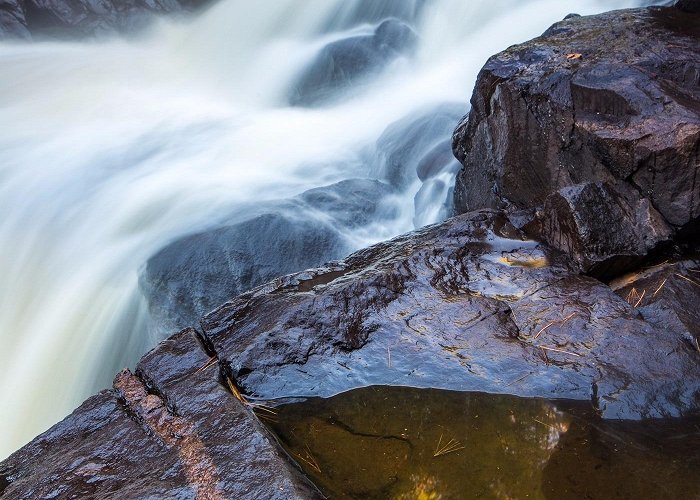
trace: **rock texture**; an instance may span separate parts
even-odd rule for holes
[[[365,225],[377,220],[390,220],[395,214],[391,206],[384,201],[394,192],[392,187],[382,182],[366,179],[349,179],[338,183],[309,190],[294,199],[237,210],[228,223],[174,241],[148,259],[140,278],[140,287],[148,302],[151,317],[162,339],[171,332],[196,324],[200,317],[232,297],[279,276],[320,265],[327,261],[342,257],[350,251],[350,244],[342,231]]]
[[[63,0],[0,0],[0,39],[22,38],[29,39],[34,37],[45,38],[54,38],[94,36],[116,31],[133,31],[144,26],[155,14],[169,14],[184,10],[190,10],[204,5],[209,0],[78,0],[67,2]]]
[[[543,37],[493,56],[479,76],[469,117],[455,131],[453,149],[463,165],[455,191],[457,217],[363,250],[319,268],[280,277],[237,296],[144,356],[134,373],[120,372],[111,389],[89,399],[74,413],[0,464],[0,495],[14,498],[94,496],[200,498],[268,498],[311,497],[320,495],[299,473],[259,422],[271,413],[260,404],[275,398],[326,396],[374,384],[476,391],[589,402],[598,415],[611,420],[685,416],[700,413],[700,261],[698,257],[700,103],[700,17],[691,12],[694,2],[682,2],[682,8],[626,10],[590,18],[572,17],[552,27]],[[175,242],[149,262],[145,275],[153,309],[161,294],[175,297],[194,282],[203,302],[208,285],[235,269],[255,274],[271,260],[279,273],[284,247],[314,239],[320,226],[288,224],[290,206],[324,210],[337,228],[351,227],[354,220],[384,212],[372,201],[410,184],[437,180],[451,168],[444,143],[431,135],[455,117],[452,108],[399,122],[376,144],[386,152],[382,177],[394,185],[364,181],[313,190],[290,202],[281,216],[260,215]],[[181,305],[193,322],[200,306],[195,299]],[[310,248],[324,248],[324,230]],[[379,29],[359,45],[376,43]],[[666,261],[642,268],[662,253]],[[413,152],[423,133],[432,136]],[[265,279],[262,272],[242,286]]]
[[[116,377],[113,390],[104,391],[86,401],[68,417],[0,464],[0,497],[17,499],[44,498],[176,498],[180,499],[275,498],[315,498],[321,496],[295,467],[249,408],[243,405],[222,385],[216,365],[210,363],[193,330],[187,329],[172,337],[140,361],[135,375],[125,370]]]
[[[464,166],[457,179],[455,202],[457,213],[488,207],[517,208],[558,205],[572,193],[560,190],[585,183],[625,184],[650,206],[643,209],[654,220],[657,211],[675,234],[696,239],[700,212],[700,17],[676,8],[655,8],[614,12],[590,17],[573,17],[552,26],[542,37],[511,48],[491,58],[480,73],[472,99],[472,111],[455,132],[452,149]],[[627,234],[636,232],[637,221],[627,216],[617,224]],[[598,248],[588,247],[583,253],[598,254]]]
[[[580,275],[567,257],[525,237],[503,214],[487,211],[471,213],[356,253],[329,268],[290,275],[242,295],[204,318],[202,325],[219,358],[229,363],[244,393],[256,397],[327,396],[365,385],[403,385],[467,391],[504,392],[524,396],[591,400],[603,416],[611,418],[642,418],[680,415],[697,410],[700,403],[700,353],[690,341],[689,332],[669,331],[597,280]]]

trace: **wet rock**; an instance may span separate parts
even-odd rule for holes
[[[252,209],[246,219],[245,213],[236,215],[240,221],[182,238],[170,244],[149,259],[141,275],[140,286],[149,303],[150,314],[156,330],[163,338],[167,333],[198,323],[200,317],[232,297],[279,276],[319,265],[347,254],[350,250],[350,244],[343,231],[367,225],[379,218],[386,221],[397,217],[397,209],[388,199],[394,191],[392,187],[379,181],[366,179],[348,179],[335,184],[308,190],[294,199]]]
[[[200,347],[193,330],[186,330],[174,336],[142,359],[136,376],[125,370],[116,377],[113,390],[104,391],[88,400],[64,420],[9,457],[0,466],[6,484],[2,494],[8,498],[61,498],[118,496],[122,498],[315,498],[321,496],[291,463],[249,408],[244,406],[221,386],[216,369],[199,369],[207,364],[208,356]]]
[[[244,392],[257,397],[328,396],[353,388],[371,385],[399,385],[514,394],[524,396],[591,400],[606,418],[634,418],[678,415],[697,410],[700,403],[700,371],[697,364],[699,354],[680,336],[643,319],[639,312],[600,281],[580,275],[575,265],[559,253],[528,239],[501,214],[477,211],[363,250],[330,267],[288,276],[242,295],[205,317],[203,325],[219,357],[228,361]]]
[[[614,12],[588,17],[571,18],[554,25],[542,37],[510,48],[490,59],[480,73],[472,99],[472,111],[455,131],[453,148],[463,165],[455,190],[455,205],[458,213],[485,207],[527,208],[542,205],[549,196],[563,188],[587,182],[622,182],[639,191],[675,230],[697,229],[700,212],[700,69],[700,25],[695,16],[672,8],[649,8]]]
[[[289,98],[290,104],[294,106],[314,106],[326,103],[351,86],[356,87],[359,80],[379,72],[385,65],[413,47],[416,40],[416,35],[412,28],[400,21],[393,19],[388,19],[379,24],[372,34],[355,36],[330,43],[324,47],[294,87]]]
[[[334,220],[338,224],[350,228],[365,226],[380,218],[385,221],[393,219],[398,215],[394,206],[385,202],[387,197],[395,193],[394,189],[389,185],[383,182],[371,179],[347,179],[332,185],[311,189],[299,196],[305,203]]]
[[[586,183],[564,188],[546,198],[540,217],[541,228],[540,237],[551,246],[564,252],[575,260],[586,273],[600,278],[613,277],[640,264],[646,257],[670,239],[672,231],[661,216],[650,204],[648,199],[641,198],[638,193],[622,183],[617,186],[605,183]]]
[[[694,13],[700,13],[700,1],[696,0],[678,0],[675,5],[679,9],[685,12]]]
[[[674,332],[700,353],[700,307],[700,259],[663,263],[622,277],[610,283],[613,290],[639,311],[647,321]]]
[[[31,36],[25,22],[24,13],[20,5],[17,1],[9,0],[3,0],[0,4],[0,40],[5,39],[29,39]]]
[[[335,13],[328,16],[331,30],[339,30],[352,28],[362,24],[377,24],[389,18],[396,19],[411,24],[415,22],[425,6],[425,0],[385,0],[381,2],[374,0],[351,0],[337,4]]]
[[[401,190],[419,179],[426,180],[443,172],[455,172],[459,167],[444,138],[449,135],[463,114],[464,108],[463,104],[443,103],[433,108],[413,113],[390,125],[382,134],[376,143],[376,155],[379,159],[378,176]]]
[[[185,10],[190,10],[203,6],[209,0],[128,0],[124,1],[110,0],[78,0],[68,2],[64,0],[3,0],[0,4],[0,38],[51,38],[90,37],[112,32],[129,32],[144,27],[156,14],[170,14]]]
[[[197,323],[201,315],[211,310],[232,297],[278,276],[301,270],[340,257],[347,252],[348,244],[329,222],[305,218],[297,210],[265,213],[241,222],[188,236],[171,243],[148,260],[140,280],[141,289],[148,300],[151,317],[159,332],[166,332]]]

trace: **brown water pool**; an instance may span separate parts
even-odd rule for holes
[[[519,398],[511,396],[396,387],[368,387],[347,392],[328,399],[313,398],[277,406],[271,422],[269,412],[259,411],[285,448],[320,489],[331,498],[460,499],[464,498],[535,499],[589,498],[593,499],[700,498],[700,419],[694,418],[640,422],[602,421],[588,403]]]

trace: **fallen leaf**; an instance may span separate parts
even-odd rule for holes
[[[569,60],[575,60],[583,58],[581,53],[570,53],[566,55],[566,58]]]

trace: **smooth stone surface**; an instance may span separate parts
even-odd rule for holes
[[[700,408],[700,353],[678,334],[645,320],[639,311],[598,280],[579,275],[574,264],[560,254],[524,237],[502,214],[485,211],[464,215],[355,253],[336,265],[284,277],[236,298],[205,317],[202,324],[221,360],[226,358],[244,392],[255,397],[328,396],[366,385],[397,385],[512,394],[523,396],[588,400],[607,418],[643,418],[682,415]]]
[[[235,215],[239,221],[176,240],[158,252],[148,260],[140,278],[141,289],[148,301],[151,319],[161,335],[198,323],[200,317],[231,298],[278,276],[306,269],[343,256],[349,252],[350,244],[343,232],[378,219],[389,220],[397,215],[395,208],[385,200],[394,192],[386,183],[367,179],[350,179],[328,186],[312,189],[289,201],[254,208],[249,215],[244,212]]]

